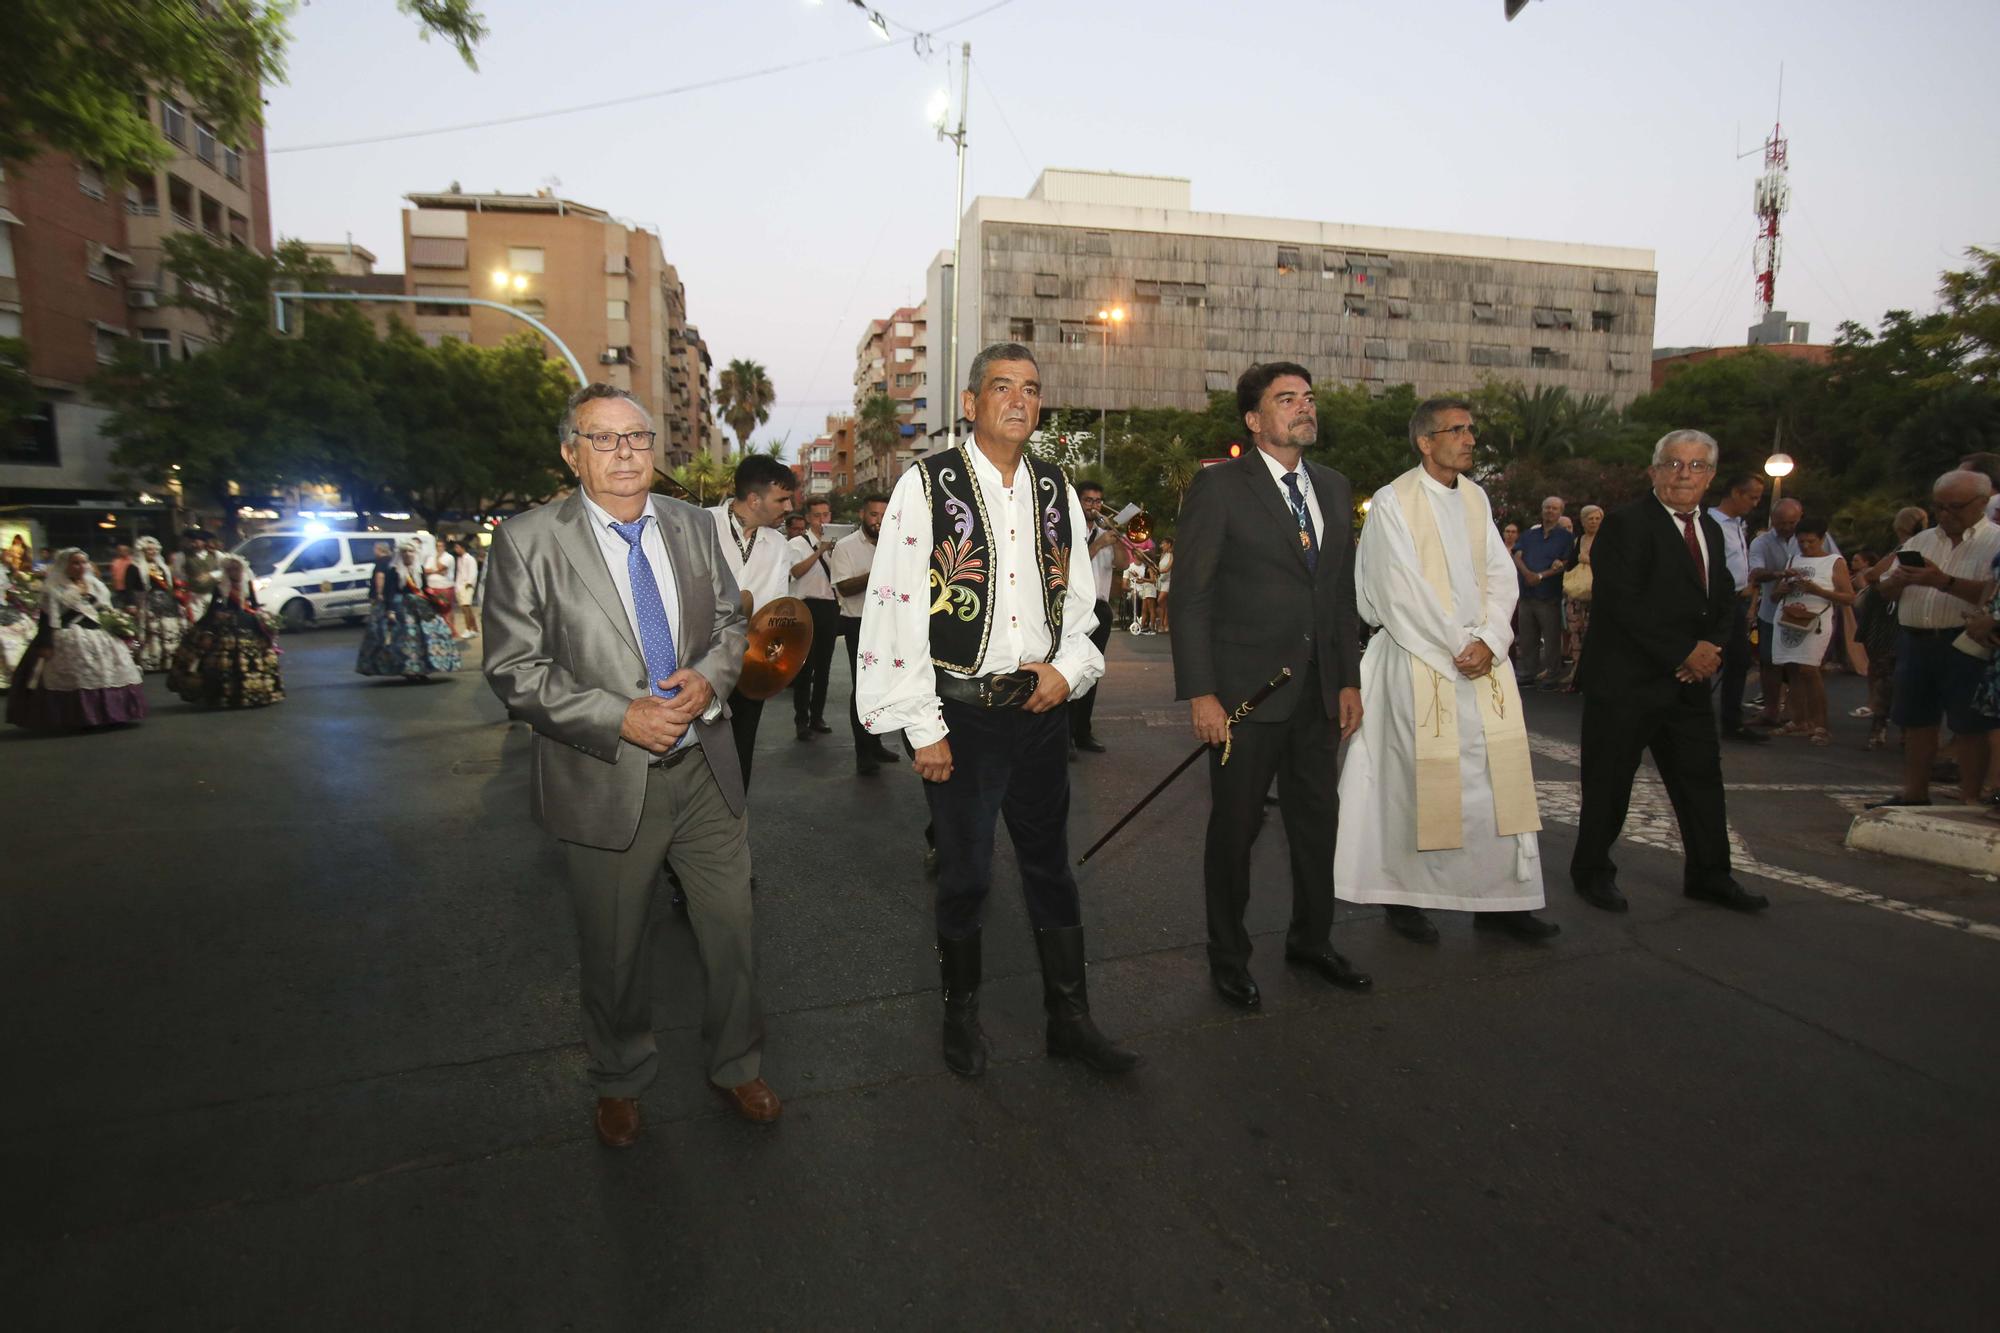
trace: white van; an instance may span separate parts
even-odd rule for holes
[[[367,617],[376,544],[386,544],[392,552],[401,539],[418,537],[414,532],[317,531],[313,532],[267,532],[243,541],[233,552],[247,561],[261,605],[280,613],[288,630],[346,619],[355,623]]]

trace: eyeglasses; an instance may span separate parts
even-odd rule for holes
[[[620,447],[629,446],[634,453],[649,453],[657,437],[657,432],[647,430],[630,432],[572,432],[579,438],[588,442],[593,450],[600,452],[616,452]]]
[[[1475,427],[1469,423],[1462,423],[1426,433],[1429,438],[1449,437],[1462,435],[1465,439],[1472,440],[1477,439]]]
[[[1704,460],[1687,461],[1681,460],[1670,460],[1654,464],[1658,469],[1678,474],[1686,473],[1701,476],[1713,473],[1716,465],[1712,462]]]

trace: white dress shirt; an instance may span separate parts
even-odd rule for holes
[[[839,540],[830,554],[831,580],[836,586],[856,576],[869,574],[877,549],[877,543],[868,539],[864,530],[858,528]],[[853,618],[861,618],[866,600],[866,588],[856,593],[836,593],[840,615]]]
[[[1089,558],[1095,600],[1108,603],[1112,592],[1114,561],[1114,551],[1119,541],[1115,538]],[[1093,532],[1089,534],[1092,544],[1099,534]]]
[[[832,600],[834,596],[827,558],[819,558],[801,575],[790,578],[791,595],[804,599]],[[800,561],[814,555],[818,542],[809,532],[788,540],[786,565],[788,570]]]
[[[1048,662],[1065,677],[1073,698],[1090,689],[1104,672],[1104,659],[1089,637],[1096,624],[1087,527],[1073,486],[1068,495],[1071,546],[1060,644],[1051,644],[1043,601],[1043,573],[1037,554],[1038,501],[1033,474],[1025,458],[1017,464],[1010,488],[975,441],[964,447],[986,505],[991,563],[988,582],[980,587],[992,625],[976,676],[1015,671],[1030,662]],[[930,642],[932,515],[919,470],[913,467],[897,482],[875,551],[862,617],[855,699],[864,726],[874,735],[903,730],[911,744],[922,747],[946,736]]]
[[[736,538],[736,523],[730,511],[730,500],[709,509],[716,526],[718,546],[740,590],[751,593],[750,613],[754,613],[767,603],[789,595],[789,564],[786,544],[780,532],[764,528],[751,529],[744,534],[750,544],[747,558]]]
[[[1982,518],[1964,531],[1955,546],[1938,525],[1915,535],[1900,548],[1914,551],[1952,577],[1981,583],[1992,576],[1994,559],[2000,552],[2000,528]],[[1957,629],[1981,607],[1939,589],[1910,584],[1903,587],[1898,598],[1898,621],[1903,627],[1914,629]]]
[[[1325,522],[1302,457],[1296,472],[1296,480],[1304,497],[1306,506],[1314,527],[1316,545],[1324,546],[1326,539]],[[1288,470],[1270,454],[1260,448],[1258,452],[1271,474],[1274,482],[1285,501],[1287,511],[1292,512],[1290,491],[1283,479]]]
[[[578,491],[590,517],[597,544],[632,629],[633,641],[643,647],[628,564],[629,543],[611,526],[617,521],[585,493]],[[682,623],[677,579],[649,496],[642,518],[640,549],[652,571],[669,624],[678,635]],[[722,714],[723,698],[717,693],[703,714],[703,721],[713,721]],[[688,729],[673,748],[678,749],[694,740],[693,728]],[[676,642],[677,657],[685,648]]]

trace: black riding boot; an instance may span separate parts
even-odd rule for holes
[[[1079,927],[1036,929],[1034,934],[1042,971],[1047,1022],[1047,1051],[1051,1056],[1079,1059],[1100,1072],[1121,1073],[1139,1064],[1139,1056],[1119,1047],[1097,1029],[1090,1016],[1086,982],[1083,929]]]
[[[989,1047],[978,1018],[978,991],[982,976],[981,935],[978,931],[959,941],[937,936],[944,1004],[943,1053],[947,1068],[963,1077],[978,1077],[986,1071]]]

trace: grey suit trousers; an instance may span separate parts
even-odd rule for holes
[[[649,767],[642,815],[633,843],[622,852],[564,841],[571,897],[579,936],[581,991],[591,1078],[598,1096],[637,1097],[658,1072],[652,1010],[649,911],[663,863],[671,863],[682,883],[705,975],[706,995],[702,1025],[711,1082],[730,1088],[758,1078],[763,1034],[762,1016],[756,994],[750,857],[745,816],[731,812],[702,755],[690,752],[676,762]]]

